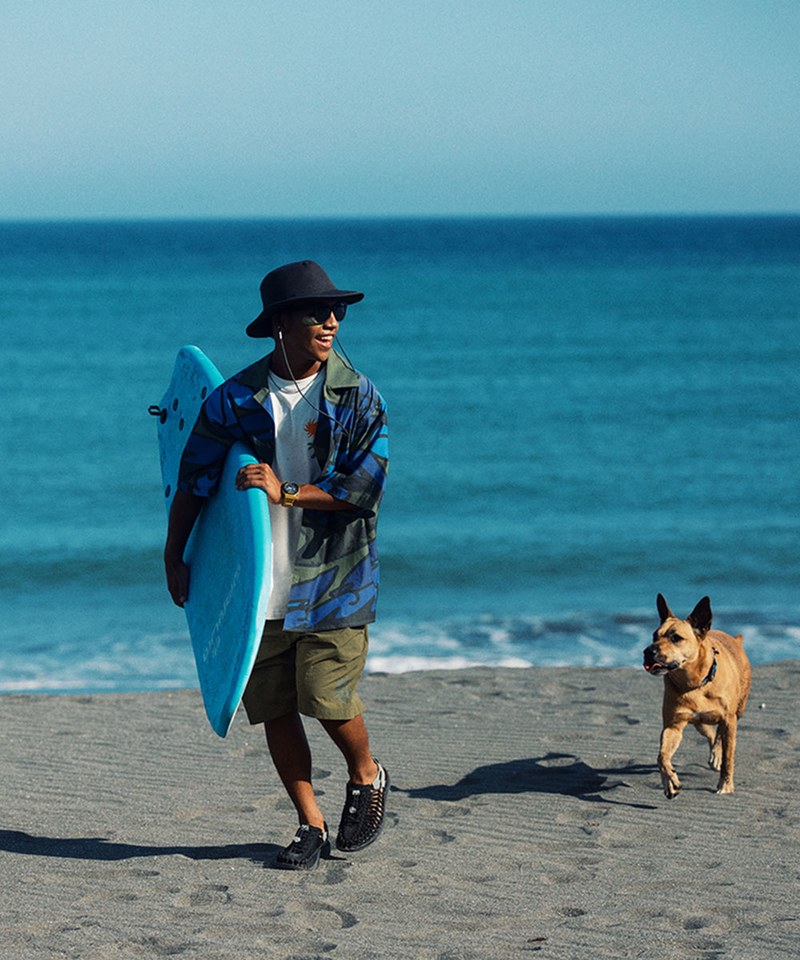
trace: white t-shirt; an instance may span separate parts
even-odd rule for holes
[[[311,483],[317,469],[312,451],[318,422],[324,374],[321,370],[312,377],[297,381],[285,380],[269,373],[270,400],[276,435],[276,450],[273,470],[282,482],[294,481],[299,485]],[[282,619],[286,613],[303,512],[296,508],[289,508],[269,503],[272,532],[272,566],[270,595],[266,619]]]

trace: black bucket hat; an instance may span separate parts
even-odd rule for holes
[[[312,261],[304,260],[277,268],[266,275],[261,283],[260,288],[263,310],[245,329],[249,337],[260,338],[272,336],[272,317],[286,308],[293,309],[302,305],[335,301],[352,304],[363,300],[364,294],[357,291],[337,289],[327,274],[320,265]]]

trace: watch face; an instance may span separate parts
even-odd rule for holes
[[[299,487],[297,483],[291,482],[287,482],[282,485],[282,489],[284,494],[291,495],[296,495],[299,491]]]

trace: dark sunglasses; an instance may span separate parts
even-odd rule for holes
[[[332,313],[337,322],[341,322],[346,314],[347,306],[343,301],[314,307],[305,308],[302,320],[303,324],[308,326],[317,325],[321,325],[327,322]]]

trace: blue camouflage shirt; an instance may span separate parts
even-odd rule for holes
[[[312,452],[319,473],[312,483],[335,498],[352,504],[358,509],[341,511],[303,510],[302,526],[284,627],[290,631],[327,630],[367,624],[375,620],[379,578],[379,567],[376,546],[377,516],[386,481],[388,465],[387,407],[374,385],[332,351],[326,364],[320,415]],[[275,430],[269,401],[268,374],[271,354],[222,383],[206,399],[182,455],[178,486],[183,491],[203,498],[214,495],[229,447],[238,440],[249,446],[258,460],[273,465],[275,449]]]

